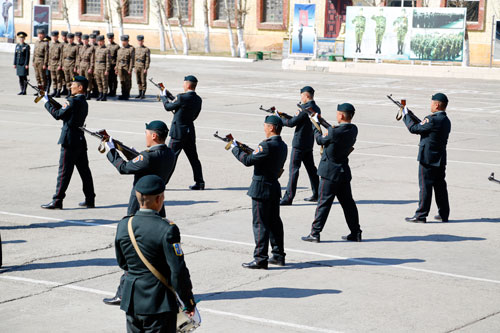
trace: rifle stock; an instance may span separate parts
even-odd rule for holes
[[[227,143],[225,147],[226,150],[229,150],[234,140],[234,137],[230,134],[229,134],[224,137],[219,136],[218,131],[216,131],[213,136],[222,141]],[[255,151],[247,145],[240,142],[236,141],[238,147],[248,154],[251,154]]]
[[[165,90],[166,92],[166,98],[171,101],[175,100],[175,96],[168,90],[166,88],[163,84],[164,83],[157,83],[153,81],[153,78],[150,78],[149,81],[162,92]],[[158,101],[162,100],[161,99],[159,94],[157,97]]]
[[[106,130],[104,129],[97,131],[91,131],[87,129],[85,125],[82,127],[80,127],[81,130],[102,141],[98,147],[98,151],[101,153],[105,153],[106,150],[103,144],[108,141],[110,137]],[[122,152],[126,159],[130,161],[139,155],[139,154],[136,150],[125,145],[119,140],[113,139],[114,144],[116,149]]]
[[[44,97],[45,93],[45,91],[40,87],[35,86],[30,83],[28,79],[27,84],[35,90],[35,91],[39,94],[35,97],[34,102],[37,103]],[[52,96],[48,95],[49,102],[54,108],[58,109],[62,108],[62,105],[53,98]]]
[[[278,113],[279,116],[284,118],[288,120],[294,118],[286,113],[278,111],[275,106],[271,106],[273,107],[266,109],[265,107],[264,109],[262,105],[259,108],[259,110],[272,114]]]

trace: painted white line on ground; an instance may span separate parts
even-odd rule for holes
[[[256,322],[299,329],[306,331],[330,333],[335,333],[340,332],[321,328],[315,327],[280,321],[256,317],[234,313],[210,309],[202,307],[203,308],[198,307],[198,311],[219,315],[236,318],[248,321]],[[75,285],[59,283],[51,281],[30,279],[29,278],[1,275],[0,279],[38,284],[49,286],[69,289],[106,296],[113,296],[116,294],[111,292],[90,288],[75,286]]]
[[[414,271],[455,278],[489,283],[500,284],[500,280],[496,280],[474,277],[438,271],[418,268],[402,265],[393,265],[382,262],[352,258],[310,251],[296,249],[284,248],[287,252],[304,254],[316,256],[349,261],[359,263],[377,266],[385,266],[398,269]],[[46,217],[0,211],[0,214],[11,216],[17,216],[22,217],[56,221],[76,224],[91,225],[116,229],[116,225],[104,225],[99,223],[74,221],[55,218]],[[255,244],[251,243],[221,239],[187,234],[182,234],[182,237],[218,242],[223,243],[255,247]]]

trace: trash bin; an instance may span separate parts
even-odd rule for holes
[[[257,52],[256,53],[256,60],[263,60],[263,52],[259,51]]]

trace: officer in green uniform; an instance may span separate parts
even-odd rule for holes
[[[358,14],[353,20],[352,22],[355,26],[356,49],[355,51],[357,54],[357,52],[361,53],[361,44],[366,25],[366,19],[364,15],[363,17],[363,10],[364,9],[360,8]]]
[[[304,199],[306,201],[317,202],[318,194],[319,179],[314,161],[313,155],[314,135],[312,129],[311,122],[308,115],[305,111],[298,111],[296,115],[290,119],[286,119],[285,117],[281,117],[284,126],[291,127],[295,127],[294,138],[293,137],[291,156],[289,171],[289,179],[286,192],[280,202],[280,205],[291,205],[295,196],[301,163],[303,162],[308,174],[311,185],[312,192],[312,196]],[[314,89],[309,86],[305,86],[300,90],[301,98],[301,102],[304,108],[312,108],[317,114],[321,113],[320,109],[316,104],[314,100]]]
[[[432,114],[427,116],[421,122],[413,113],[407,112],[406,107],[404,110],[405,115],[403,119],[408,129],[411,133],[421,135],[420,139],[418,159],[419,163],[419,185],[420,189],[419,204],[414,216],[404,219],[408,222],[421,223],[425,223],[430,210],[433,188],[436,196],[435,198],[438,208],[438,215],[434,218],[444,222],[448,222],[450,210],[449,205],[447,187],[445,176],[447,157],[446,147],[451,127],[451,123],[446,113],[446,109],[448,104],[448,99],[446,94],[438,93],[432,96],[431,107]]]
[[[89,208],[95,207],[95,196],[93,182],[87,154],[87,145],[83,131],[79,128],[85,124],[85,120],[88,114],[88,106],[85,95],[88,84],[87,78],[80,76],[74,76],[71,88],[71,96],[67,98],[67,102],[61,109],[57,109],[50,103],[46,92],[44,97],[45,107],[55,120],[63,120],[63,125],[58,143],[61,144],[61,149],[57,181],[56,192],[53,197],[53,201],[47,204],[40,206],[46,209],[62,209],[66,191],[69,185],[75,165],[82,180],[85,201],[79,205]]]
[[[383,37],[386,29],[386,18],[385,18],[383,9],[381,8],[378,16],[374,15],[372,16],[372,20],[374,20],[376,24],[375,30],[376,40],[376,52],[374,53],[382,54],[381,49]]]
[[[314,127],[315,136],[317,144],[323,145],[324,149],[318,169],[318,175],[320,176],[319,197],[315,215],[310,234],[302,238],[302,240],[316,243],[320,242],[320,234],[326,222],[333,202],[336,196],[343,210],[346,221],[350,230],[350,234],[341,238],[350,241],[361,241],[361,230],[359,224],[359,218],[356,204],[352,196],[351,185],[350,183],[352,178],[349,163],[348,156],[356,140],[358,130],[356,126],[351,122],[355,112],[354,105],[347,103],[337,105],[337,116],[338,126],[328,128],[327,132],[322,136],[320,131]],[[318,115],[314,115],[313,119],[317,122]]]
[[[160,332],[175,333],[178,307],[175,294],[166,287],[148,268],[142,261],[132,243],[129,233],[129,223],[140,250],[146,259],[160,274],[164,276],[167,282],[177,293],[185,306],[184,311],[191,317],[194,313],[196,304],[193,295],[189,271],[186,265],[181,245],[180,231],[174,223],[161,217],[158,212],[163,206],[165,184],[161,178],[155,175],[149,175],[141,178],[136,185],[136,195],[141,207],[133,216],[127,216],[119,222],[115,240],[115,249],[117,261],[120,267],[128,273],[124,281],[123,300],[120,307],[126,314],[127,332]]]
[[[395,28],[397,35],[397,42],[398,50],[397,54],[399,55],[403,55],[404,53],[404,43],[406,35],[408,31],[408,20],[405,9],[402,9],[401,14],[394,22],[393,25]]]
[[[30,46],[24,42],[27,34],[21,31],[17,35],[19,39],[19,43],[16,45],[14,59],[14,68],[16,69],[16,73],[19,78],[20,91],[17,95],[26,95],[27,79],[28,74],[29,76],[29,66],[30,50]]]
[[[283,225],[280,216],[280,207],[281,187],[278,179],[282,173],[288,150],[280,135],[283,123],[279,117],[273,115],[265,117],[264,130],[267,139],[259,144],[258,149],[251,154],[245,152],[233,141],[232,154],[245,166],[255,166],[251,185],[247,193],[252,199],[253,228],[255,243],[254,260],[248,263],[242,263],[243,268],[256,269],[268,269],[268,263],[281,266],[285,266],[284,238]],[[268,251],[269,242],[271,242],[273,256],[269,260]]]

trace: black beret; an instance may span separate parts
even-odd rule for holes
[[[76,32],[75,33],[74,35],[78,37],[81,37],[82,36],[82,32],[78,32],[80,31]]]
[[[169,130],[168,127],[163,121],[159,120],[155,120],[149,123],[144,124],[146,125],[146,129],[149,130],[157,131],[165,135],[165,136],[168,135]]]
[[[308,92],[309,93],[313,95],[314,95],[315,91],[311,86],[307,86],[303,87],[300,91],[300,93]]]
[[[355,111],[355,109],[353,105],[349,103],[344,103],[342,104],[338,104],[337,109],[339,111],[343,112],[347,112],[354,113]]]
[[[51,36],[59,36],[59,31],[55,30],[51,32]]]
[[[137,35],[137,40],[140,41],[144,40],[144,36],[142,35]]]
[[[37,29],[37,34],[45,34],[45,30],[43,29]]]
[[[107,38],[114,38],[114,33],[107,33]]]
[[[24,32],[21,31],[17,33],[17,36],[23,38],[27,37],[27,34]]]
[[[433,95],[432,98],[433,101],[439,101],[443,103],[448,103],[448,99],[446,95],[442,93],[437,93]]]
[[[73,80],[72,81],[81,83],[86,89],[88,85],[88,80],[83,76],[78,76],[80,75],[73,77]]]
[[[121,41],[128,41],[129,39],[129,35],[122,35],[120,38]]]
[[[68,33],[67,36],[69,38],[74,38],[75,36],[76,35],[72,33]]]
[[[97,41],[104,41],[105,39],[103,35],[99,35],[98,37],[97,35]]]
[[[82,40],[88,40],[89,39],[89,35],[87,34],[83,34],[82,36]]]
[[[265,123],[270,124],[276,125],[279,126],[283,126],[283,122],[282,122],[281,118],[275,115],[270,115],[265,117]]]
[[[100,31],[98,30],[93,30],[93,33],[97,35],[100,35]]]
[[[63,36],[67,36],[68,34],[68,32],[66,31],[61,31],[61,35]]]
[[[96,37],[96,35],[92,33],[93,34],[91,34],[88,36],[92,39],[95,39]]]
[[[155,175],[146,175],[139,179],[135,186],[135,190],[140,193],[146,195],[157,195],[163,193],[165,189],[165,183],[159,176]]]
[[[195,83],[199,82],[198,81],[196,77],[192,75],[189,75],[184,77],[184,81],[189,81]]]

